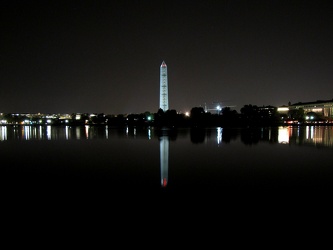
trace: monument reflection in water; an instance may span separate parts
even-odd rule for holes
[[[168,183],[168,176],[169,158],[169,139],[167,135],[164,135],[160,137],[160,163],[161,181],[161,185],[162,187],[166,187]]]
[[[189,192],[205,190],[220,192],[236,188],[245,188],[255,185],[260,188],[276,188],[288,186],[294,188],[300,186],[326,189],[332,185],[333,168],[331,168],[333,143],[333,126],[266,127],[258,128],[199,128],[167,129],[127,127],[123,128],[113,128],[106,126],[0,126],[0,156],[10,164],[3,164],[1,172],[9,186],[15,184],[25,188],[32,183],[52,178],[53,183],[64,182],[74,186],[99,186],[105,184],[105,190],[116,190],[125,189],[130,191],[142,189],[174,194],[182,190]]]
[[[217,145],[225,143],[229,143],[240,139],[245,144],[269,141],[270,143],[308,145],[333,148],[333,126],[281,126],[279,127],[273,127],[249,129],[237,129],[217,127],[217,128],[202,129],[199,131],[194,131],[190,129],[179,131],[176,133],[190,133],[192,137],[190,138],[193,143],[205,143],[212,140],[211,136],[215,133]],[[61,127],[47,125],[49,126],[0,126],[0,141],[5,141],[18,140],[22,141],[29,140],[55,140],[102,139],[111,139],[115,136],[114,131],[117,131],[117,136],[122,134],[134,139],[139,137],[143,138],[152,139],[157,136],[160,141],[161,165],[168,165],[168,156],[170,131],[166,129],[154,134],[155,130],[153,128],[141,129],[134,128],[131,133],[129,128],[116,130],[107,126],[65,126]]]

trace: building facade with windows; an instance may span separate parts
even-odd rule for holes
[[[316,119],[333,120],[333,99],[331,100],[319,100],[312,102],[300,102],[293,104],[289,103],[289,105],[288,106],[284,106],[278,107],[277,111],[281,114],[282,114],[288,115],[288,118],[293,113],[294,113],[302,111],[302,113],[305,117],[305,119]]]

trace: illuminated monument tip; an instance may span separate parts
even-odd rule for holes
[[[163,61],[160,68],[160,104],[159,108],[163,110],[163,111],[167,111],[169,109],[168,96],[168,83],[167,66],[165,62],[166,61]]]

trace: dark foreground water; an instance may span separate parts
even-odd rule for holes
[[[247,129],[212,128],[208,129],[176,129],[172,130],[128,128],[120,129],[101,126],[63,127],[53,127],[7,126],[1,128],[0,143],[2,199],[12,218],[31,219],[35,217],[62,221],[65,218],[74,218],[82,223],[88,218],[102,220],[111,215],[113,221],[126,221],[126,218],[145,220],[146,217],[162,225],[175,218],[204,221],[227,220],[264,217],[277,220],[285,216],[296,218],[306,211],[310,215],[320,216],[330,207],[333,183],[333,126],[284,127]]]

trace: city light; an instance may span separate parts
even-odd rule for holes
[[[284,112],[289,111],[289,108],[287,107],[278,107],[277,110],[279,112]]]

